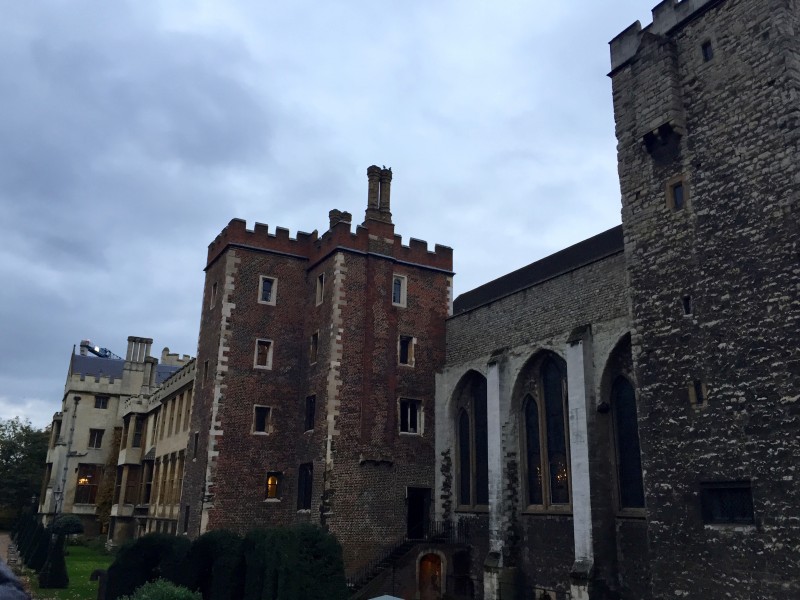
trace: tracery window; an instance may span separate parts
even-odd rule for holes
[[[570,504],[570,475],[568,441],[566,371],[561,361],[551,355],[530,366],[527,373],[523,372],[517,393],[522,396],[521,406],[522,418],[521,422],[524,463],[524,476],[527,505],[533,508],[560,510],[568,509]]]
[[[457,496],[458,504],[461,508],[484,507],[489,503],[488,483],[488,438],[487,415],[487,395],[486,378],[475,372],[471,372],[464,378],[459,386],[457,401],[458,410],[456,423],[458,434],[458,481]]]
[[[636,398],[634,388],[626,377],[619,375],[614,381],[611,391],[611,403],[614,423],[619,499],[620,508],[644,508],[644,496],[642,470],[636,406]]]

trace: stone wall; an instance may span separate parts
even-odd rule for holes
[[[627,260],[633,310],[633,357],[640,396],[639,410],[649,525],[652,597],[796,598],[800,593],[800,493],[796,472],[800,451],[800,395],[798,231],[798,82],[800,78],[797,1],[730,0],[723,2],[663,3],[654,10],[655,24],[646,29],[630,28],[612,43],[613,86]],[[751,485],[754,523],[715,525],[701,515],[701,485],[715,482],[738,482]],[[679,181],[683,184],[684,205],[675,207],[669,187]],[[665,104],[662,94],[672,95],[679,101]],[[623,46],[630,50],[613,56]]]

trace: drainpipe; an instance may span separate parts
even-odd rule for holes
[[[55,509],[56,516],[61,513],[64,499],[66,482],[69,466],[69,458],[71,453],[78,407],[80,400],[80,396],[74,396],[73,398],[74,404],[66,450],[60,484],[60,493],[57,499],[57,503]]]

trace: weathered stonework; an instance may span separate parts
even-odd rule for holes
[[[612,74],[627,264],[631,296],[633,358],[639,391],[639,411],[648,516],[652,597],[797,598],[800,594],[800,491],[796,473],[800,451],[798,424],[800,396],[798,226],[798,162],[800,74],[797,1],[730,0],[663,3],[654,9],[654,23],[645,29],[633,25],[612,42]],[[742,526],[704,524],[700,508],[701,483],[742,480],[751,484],[755,524]],[[676,211],[668,202],[668,185],[681,177],[684,183],[685,205]],[[706,402],[691,404],[688,391],[697,380],[707,392]],[[691,296],[691,314],[684,314],[683,297]]]

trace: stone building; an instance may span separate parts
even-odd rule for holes
[[[189,440],[189,428],[196,361],[167,354],[166,349],[163,356],[172,364],[184,364],[173,373],[151,394],[145,394],[125,400],[121,410],[122,422],[121,440],[119,448],[109,538],[114,544],[150,532],[179,533],[179,527],[181,482]]]
[[[321,235],[299,232],[294,240],[284,228],[269,234],[267,226],[256,223],[252,231],[235,218],[209,246],[198,349],[194,407],[192,414],[192,461],[187,461],[181,503],[188,512],[188,534],[193,537],[207,530],[224,527],[243,532],[253,527],[308,522],[324,525],[340,539],[350,573],[407,535],[422,536],[428,522],[434,481],[434,374],[445,366],[445,323],[451,299],[452,251],[440,245],[429,251],[426,243],[412,238],[407,246],[394,231],[390,209],[391,169],[368,168],[368,203],[364,222],[353,230],[350,213],[330,211],[330,229]]]
[[[800,70],[798,3],[767,0],[668,0],[655,7],[651,26],[632,25],[611,42],[612,78],[622,198],[622,225],[458,297],[447,325],[447,363],[437,381],[437,518],[470,526],[468,548],[442,545],[435,555],[418,553],[417,561],[433,560],[442,577],[456,577],[455,565],[467,563],[476,596],[554,598],[797,598],[800,594],[800,492],[795,471],[800,455],[800,389],[797,154]]]
[[[150,338],[129,337],[125,360],[106,350],[93,347],[87,340],[81,343],[79,352],[72,351],[62,403],[62,410],[54,414],[50,445],[47,456],[46,470],[39,502],[39,511],[46,523],[57,514],[67,513],[77,515],[82,519],[86,533],[90,535],[99,534],[101,529],[97,516],[97,494],[104,477],[115,477],[114,473],[104,472],[110,456],[115,450],[115,430],[122,426],[122,409],[131,398],[152,392],[170,375],[180,368],[180,360],[171,360],[172,355],[162,353],[162,363],[149,355],[152,342]]]

